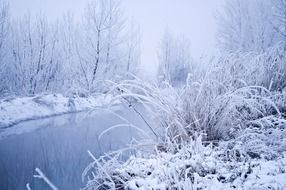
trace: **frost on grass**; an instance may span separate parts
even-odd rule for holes
[[[150,136],[155,136],[155,145],[146,149],[140,141],[134,146],[135,154],[126,161],[120,159],[121,153],[96,158],[90,154],[94,161],[87,167],[83,174],[83,179],[86,183],[85,190],[100,189],[270,189],[285,189],[285,155],[286,151],[285,142],[285,90],[277,91],[271,91],[266,86],[243,82],[238,85],[229,85],[215,77],[216,73],[212,71],[196,82],[189,76],[187,80],[187,85],[179,90],[165,83],[163,87],[145,82],[137,78],[133,80],[125,80],[114,84],[113,90],[119,94],[115,97],[121,99],[132,107],[133,102],[137,102],[143,105],[149,113],[146,117],[151,117],[155,122],[151,124],[146,122],[150,130]]]
[[[92,157],[94,161],[88,166],[83,174],[83,179],[86,183],[85,190],[102,189],[224,189],[286,189],[285,177],[286,153],[286,123],[283,113],[285,95],[283,91],[279,92],[272,92],[261,86],[245,86],[234,89],[217,83],[211,80],[207,80],[200,82],[190,82],[182,89],[175,89],[168,85],[163,89],[151,84],[136,79],[123,81],[114,87],[119,93],[118,98],[122,98],[132,105],[133,101],[139,102],[145,107],[156,122],[150,127],[156,140],[155,144],[147,149],[139,142],[133,147],[136,151],[126,162],[120,159],[121,152],[98,158]]]
[[[203,145],[202,139],[200,137],[178,148],[176,152],[172,153],[168,152],[163,152],[156,150],[152,153],[148,154],[140,152],[133,156],[123,163],[114,160],[104,159],[100,161],[95,159],[93,165],[96,172],[93,177],[86,175],[89,179],[87,184],[84,189],[88,190],[99,189],[190,189],[268,189],[285,189],[286,185],[284,180],[286,176],[285,170],[286,164],[286,151],[280,153],[280,156],[272,160],[260,159],[253,159],[242,151],[234,149],[225,149],[220,145],[215,147],[211,144],[207,146]]]

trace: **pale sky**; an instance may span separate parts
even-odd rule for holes
[[[215,42],[216,24],[214,16],[217,10],[221,8],[224,0],[123,0],[123,7],[126,13],[126,16],[139,25],[142,35],[142,61],[147,69],[152,70],[153,66],[157,64],[157,54],[160,40],[162,37],[167,27],[170,32],[179,35],[184,35],[191,43],[192,56],[197,59],[204,54],[214,53],[215,47]],[[13,17],[20,17],[29,12],[33,15],[43,13],[51,19],[56,19],[62,16],[65,12],[70,11],[74,12],[75,16],[80,17],[86,5],[89,0],[9,0],[11,10]]]

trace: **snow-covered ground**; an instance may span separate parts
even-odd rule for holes
[[[161,151],[158,149],[154,152],[149,153],[143,152],[139,153],[131,158],[123,164],[114,160],[98,160],[101,164],[96,161],[93,163],[96,167],[99,174],[87,183],[86,189],[90,190],[95,187],[103,185],[108,188],[115,186],[133,190],[154,189],[162,190],[171,189],[198,190],[196,189],[221,190],[239,189],[242,190],[267,190],[265,189],[279,190],[286,189],[286,125],[282,123],[274,127],[261,128],[251,127],[243,131],[235,139],[227,141],[222,141],[215,145],[210,144],[206,147],[200,137],[180,147],[175,148],[174,151]]]
[[[87,110],[98,107],[107,106],[112,103],[112,95],[100,95],[93,97],[66,97],[60,94],[50,94],[48,95],[39,95],[31,97],[8,98],[0,100],[0,128],[6,128],[23,121],[42,118],[59,115],[67,113],[78,112]]]

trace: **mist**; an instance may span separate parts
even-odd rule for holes
[[[222,9],[224,1],[220,0],[180,0],[179,2],[172,0],[143,0],[123,0],[122,2],[125,15],[128,21],[140,29],[142,41],[141,47],[142,49],[141,55],[142,63],[142,69],[147,72],[152,76],[155,76],[158,65],[158,58],[157,54],[159,47],[160,40],[164,34],[165,30],[169,30],[176,35],[185,36],[190,42],[192,56],[197,60],[204,56],[215,53],[216,48],[215,37],[217,30],[217,24],[215,18],[218,11]],[[12,16],[16,18],[18,17],[22,17],[27,14],[31,14],[35,16],[39,14],[45,14],[51,20],[55,20],[59,19],[65,14],[69,12],[73,13],[77,19],[81,19],[85,6],[90,1],[86,0],[79,1],[77,0],[62,0],[58,1],[54,0],[47,1],[39,0],[29,0],[25,1],[17,0],[10,0],[9,3],[11,7]]]
[[[145,189],[168,190],[238,190],[286,189],[286,10],[286,0],[175,0],[49,0],[0,0],[0,189],[82,190],[141,190]]]

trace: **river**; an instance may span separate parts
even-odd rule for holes
[[[98,109],[93,111],[70,114],[48,118],[23,122],[10,128],[0,131],[0,190],[18,190],[25,189],[28,182],[32,190],[42,190],[49,189],[42,181],[33,177],[36,167],[40,168],[45,174],[59,189],[66,190],[80,189],[84,184],[81,178],[82,170],[91,162],[91,158],[86,154],[89,149],[97,158],[105,153],[125,147],[133,137],[139,139],[141,135],[134,128],[128,127],[123,127],[114,129],[105,134],[99,139],[99,135],[105,130],[114,125],[126,123],[126,121],[122,120],[118,116],[126,118],[129,122],[145,130],[147,130],[143,121],[134,111],[127,106],[120,106],[114,109],[114,113],[104,109]]]

